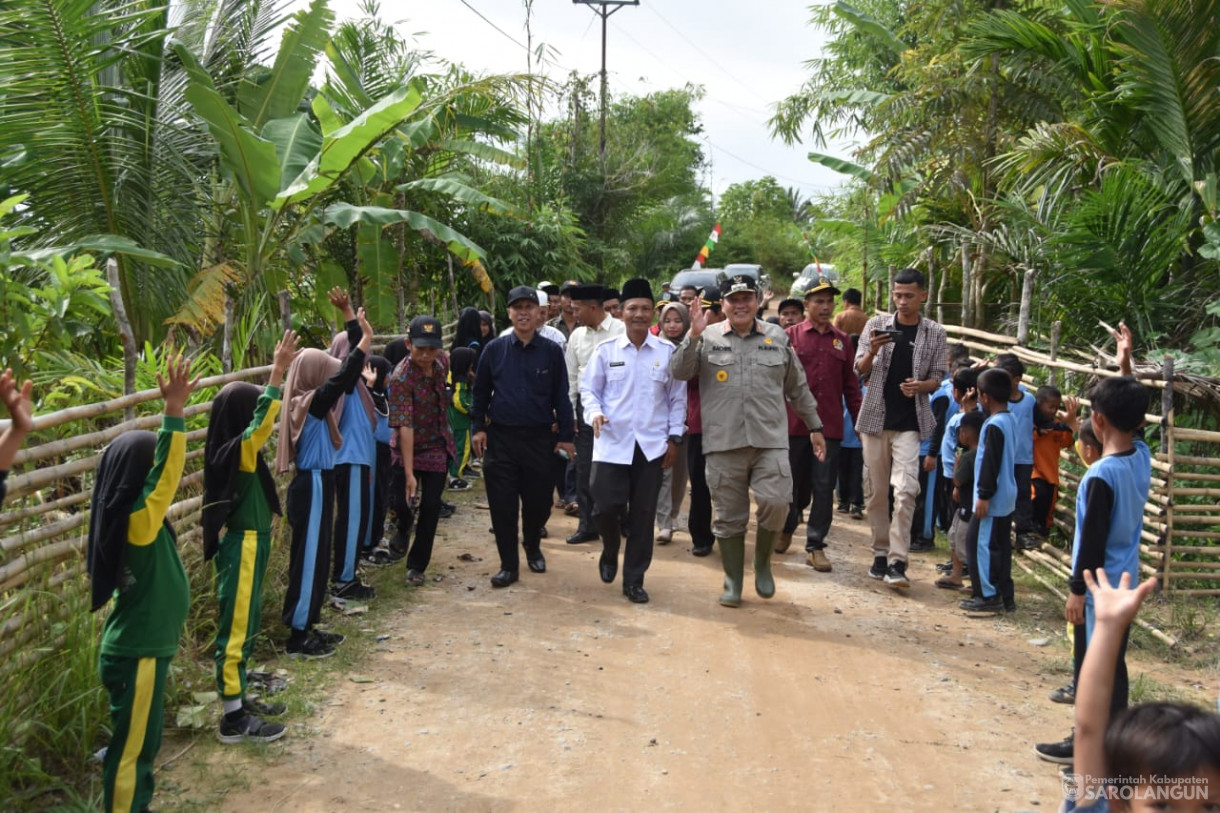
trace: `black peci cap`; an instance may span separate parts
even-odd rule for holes
[[[409,325],[408,338],[412,346],[423,348],[439,348],[443,346],[442,329],[440,321],[434,317],[425,315],[413,318]]]
[[[744,292],[757,293],[757,282],[754,277],[747,275],[739,274],[729,278],[724,281],[721,286],[721,293],[722,297],[727,297],[733,294]]]
[[[650,284],[647,279],[641,278],[634,278],[627,281],[623,286],[621,293],[621,298],[624,302],[628,300],[641,298],[646,299],[655,303],[655,298],[652,292]]]

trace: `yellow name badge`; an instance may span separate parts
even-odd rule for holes
[[[769,337],[768,337],[764,339],[764,344],[769,345],[773,344],[773,339]]]
[[[721,370],[716,373],[716,380],[722,383],[728,380],[728,374],[726,370]]]

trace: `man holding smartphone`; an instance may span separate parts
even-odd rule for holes
[[[855,428],[862,442],[866,481],[867,509],[873,540],[874,561],[868,575],[900,589],[911,586],[907,574],[911,521],[919,491],[920,442],[930,438],[936,426],[928,396],[939,387],[946,371],[946,335],[943,327],[920,313],[927,296],[925,276],[917,270],[909,267],[895,275],[892,293],[894,313],[875,316],[865,324],[854,363],[863,383],[868,385]],[[893,518],[888,508],[889,487],[893,487]]]

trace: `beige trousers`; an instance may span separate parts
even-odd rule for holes
[[[861,433],[863,451],[865,500],[872,534],[874,557],[885,556],[891,562],[908,560],[912,519],[919,492],[920,437],[917,431],[893,431],[887,430],[878,435]],[[888,502],[890,486],[894,491],[893,515],[891,520]]]
[[[727,538],[744,535],[747,530],[750,512],[750,490],[753,489],[757,507],[758,528],[782,532],[792,497],[792,478],[787,449],[757,449],[752,447],[706,454],[706,478],[715,511],[713,530],[715,538]]]

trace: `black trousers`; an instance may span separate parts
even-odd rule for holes
[[[1129,700],[1129,679],[1125,656],[1128,643],[1129,627],[1124,632],[1117,657],[1114,675],[1114,681],[1110,707],[1110,720],[1114,720],[1117,715],[1128,708]],[[1087,624],[1073,625],[1073,686],[1079,686],[1079,678],[1088,644]]]
[[[863,448],[841,448],[839,454],[838,495],[840,504],[852,506],[863,506],[864,499],[863,490]]]
[[[924,536],[924,529],[927,518],[926,500],[929,486],[930,473],[923,469],[924,455],[919,455],[919,470],[918,474],[919,490],[915,504],[910,532],[910,537],[913,541],[918,538],[930,538]]]
[[[1052,524],[1052,516],[1058,494],[1058,486],[1038,478],[1032,479],[1033,496],[1032,500],[1033,532],[1039,536],[1046,537]]]
[[[694,547],[711,548],[715,541],[711,526],[712,522],[712,507],[710,493],[706,478],[706,463],[702,448],[702,434],[687,434],[685,442],[691,498],[688,517],[688,530],[693,542]]]
[[[340,584],[355,580],[358,555],[371,536],[372,521],[371,488],[371,467],[357,464],[340,464],[335,467],[334,474],[336,505],[334,522],[332,579]]]
[[[789,457],[793,483],[793,496],[783,533],[792,534],[800,522],[801,514],[806,505],[810,506],[806,537],[806,551],[825,549],[825,540],[833,520],[834,490],[839,468],[840,440],[826,439],[826,461],[818,461],[813,452],[812,444],[808,435],[798,436],[789,436]]]
[[[1014,471],[1017,487],[1016,504],[1014,514],[1014,524],[1018,534],[1038,533],[1038,527],[1034,520],[1031,489],[1031,481],[1033,469],[1033,464],[1015,464]]]
[[[406,499],[406,482],[405,471],[401,463],[391,466],[388,488],[387,503],[393,515],[395,531],[391,543],[401,550],[406,549],[409,544],[416,517],[416,512],[414,508]]]
[[[586,533],[595,529],[591,518],[595,512],[594,500],[590,487],[590,482],[594,437],[592,427],[583,421],[583,406],[578,409],[578,432],[575,440],[576,460],[576,501],[579,507],[579,513],[577,533]]]
[[[334,471],[298,470],[287,490],[286,513],[292,531],[288,583],[285,594],[282,618],[284,624],[297,631],[305,632],[319,621],[330,567],[334,503]]]
[[[447,472],[436,472],[415,470],[414,475],[417,481],[416,490],[418,504],[415,519],[415,537],[406,558],[406,568],[425,572],[430,562],[447,478]],[[404,476],[404,501],[405,499],[405,474]]]
[[[937,521],[942,530],[946,533],[951,525],[956,508],[952,496],[954,485],[953,478],[944,476],[943,459],[938,461],[938,473],[937,484],[938,488],[937,503]]]
[[[376,464],[373,473],[373,485],[372,532],[367,542],[367,548],[376,547],[383,539],[387,515],[390,503],[389,497],[391,473],[391,451],[388,444],[378,443],[376,449],[377,453]]]
[[[998,594],[1007,605],[1015,601],[1015,586],[1011,575],[1012,563],[1012,545],[1011,532],[1013,516],[1009,514],[1001,517],[988,517],[981,519],[976,515],[972,517],[968,528],[967,547],[970,557],[970,571],[972,583],[972,595],[989,598]],[[993,591],[988,594],[987,586]]]
[[[502,570],[519,571],[518,517],[521,523],[521,544],[530,558],[540,553],[540,533],[550,517],[553,480],[550,476],[555,440],[550,427],[522,427],[492,426],[488,429],[483,472],[491,518]]]
[[[617,559],[623,530],[621,517],[625,511],[627,519],[627,540],[623,564],[623,585],[642,585],[645,573],[651,562],[654,543],[654,523],[662,476],[663,456],[649,461],[636,443],[632,463],[628,465],[599,462],[592,463],[590,484],[596,507],[594,521],[603,541],[605,557]]]

